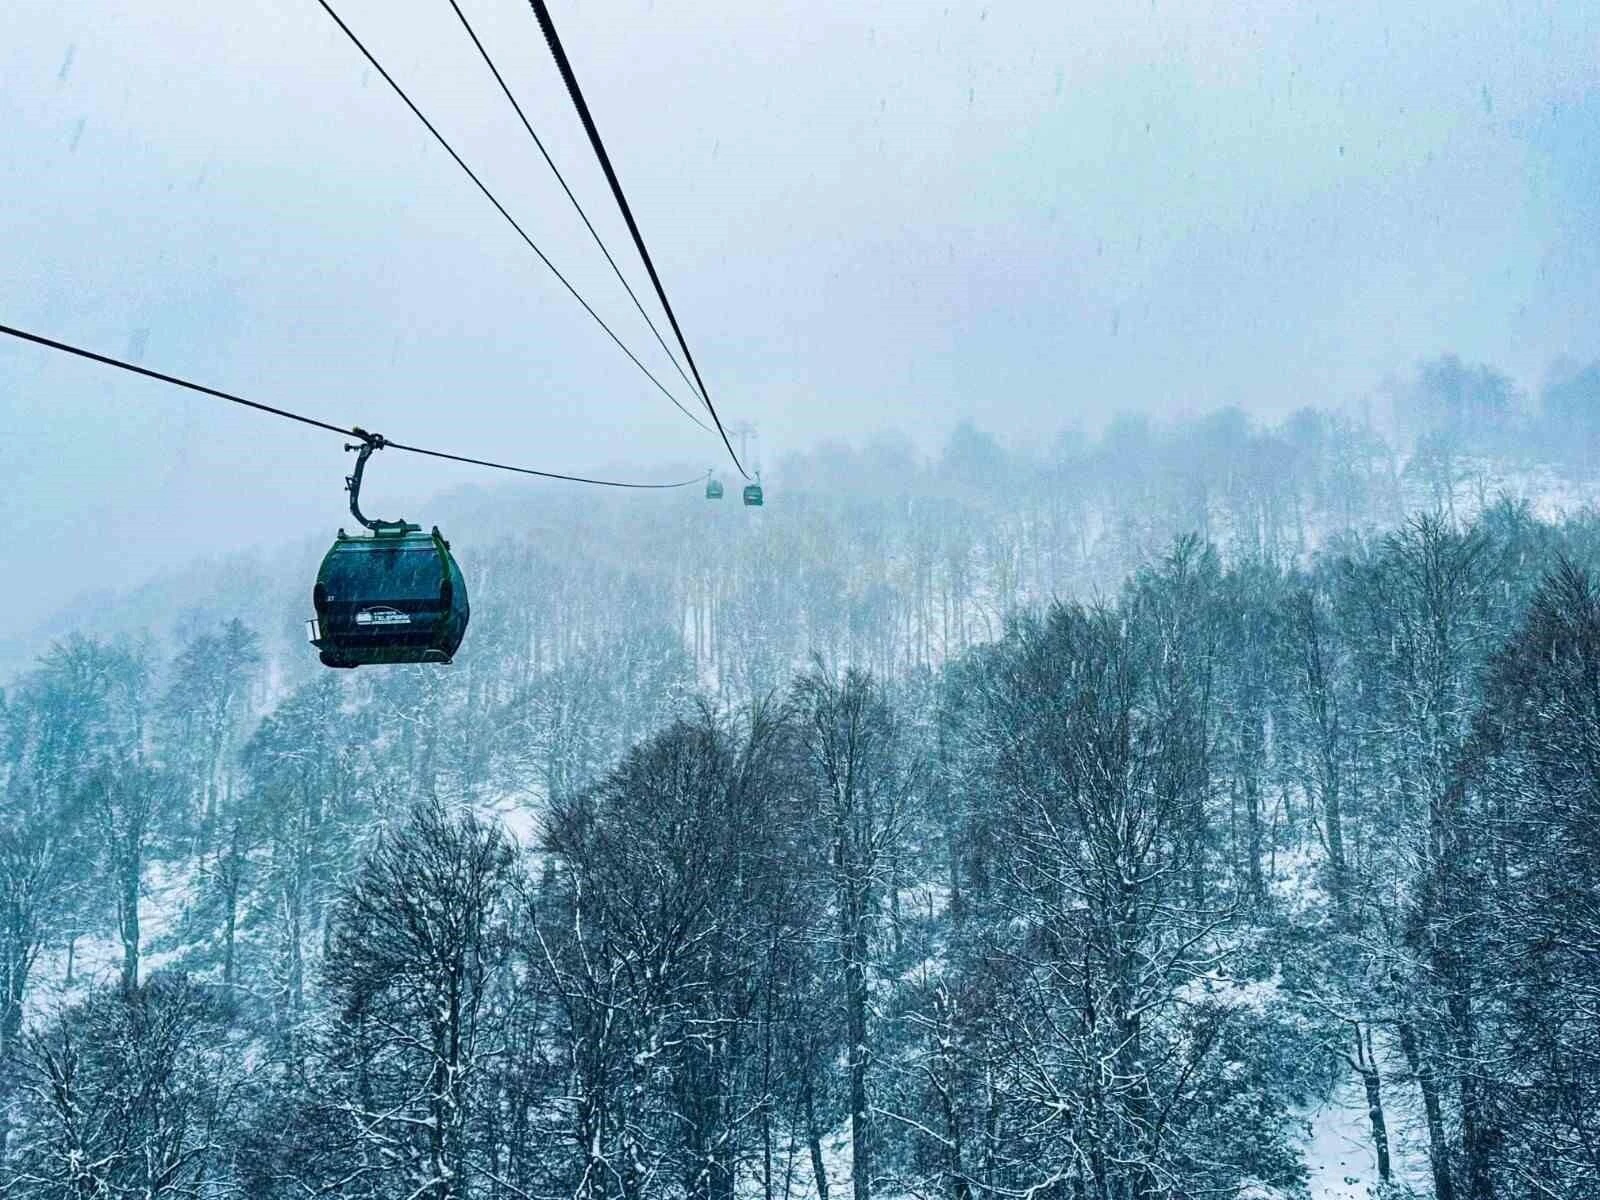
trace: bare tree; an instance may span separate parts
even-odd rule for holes
[[[326,1102],[330,1117],[360,1155],[348,1168],[364,1180],[362,1186],[432,1200],[459,1200],[472,1194],[471,1111],[485,1057],[496,1053],[492,1032],[497,1016],[488,1006],[492,977],[509,953],[508,902],[514,859],[511,845],[499,830],[468,813],[452,814],[435,801],[419,806],[403,826],[382,838],[364,861],[339,907],[326,966],[328,984],[337,1007],[327,1035],[327,1060],[338,1069],[337,1087]]]
[[[912,778],[897,724],[882,690],[867,673],[852,668],[837,677],[820,662],[795,685],[795,699],[802,713],[802,736],[820,833],[827,839],[847,1054],[854,1200],[870,1200],[876,1137],[873,1107],[869,1094],[873,1060],[872,1033],[869,1022],[869,992],[874,938],[882,907],[893,885],[893,859],[903,829]]]
[[[143,1200],[190,1200],[230,1194],[229,1150],[236,1115],[238,1048],[225,1037],[227,1011],[204,989],[179,976],[159,973],[133,989],[108,989],[63,1014],[27,1041],[22,1064],[23,1133],[9,1169],[0,1175],[6,1195],[23,1200],[86,1200],[103,1197],[139,1197]]]

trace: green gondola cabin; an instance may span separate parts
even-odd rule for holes
[[[470,614],[465,581],[446,541],[436,527],[426,535],[414,524],[382,526],[368,535],[349,536],[342,530],[323,560],[312,594],[316,616],[311,622],[311,640],[326,667],[346,668],[377,664],[451,662],[464,637]]]

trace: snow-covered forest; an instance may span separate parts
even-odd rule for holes
[[[1590,469],[1600,444],[1600,364],[1559,374],[1526,405],[1497,372],[1440,358],[1396,392],[1393,425],[1309,410],[1268,426],[1231,411],[1162,427],[1129,420],[1022,452],[964,425],[927,461],[896,440],[818,450],[775,465],[765,510],[512,488],[456,494],[440,512],[473,589],[472,628],[454,665],[325,671],[302,637],[318,546],[212,562],[76,608],[33,642],[0,697],[0,1188],[7,1200],[354,1197],[391,1200],[1126,1200],[1160,1197],[1590,1198],[1600,1195],[1600,523]]]

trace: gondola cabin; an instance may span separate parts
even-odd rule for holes
[[[745,486],[743,490],[743,503],[747,506],[758,507],[763,506],[764,502],[762,486],[758,483],[752,483]]]
[[[723,498],[724,494],[724,486],[721,481],[714,479],[709,479],[706,484],[705,489],[705,497],[709,500],[719,500]]]
[[[342,530],[323,560],[312,592],[316,616],[311,622],[311,639],[326,666],[339,668],[398,663],[449,663],[462,642],[470,613],[465,583],[459,568],[437,526],[427,535],[415,524],[385,523],[369,534],[349,536]]]

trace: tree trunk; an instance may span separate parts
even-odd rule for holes
[[[1341,910],[1345,907],[1347,873],[1342,824],[1342,804],[1336,766],[1329,760],[1325,760],[1323,777],[1323,803],[1326,839],[1329,857],[1329,890],[1336,907]]]
[[[130,994],[137,989],[139,980],[141,931],[139,910],[141,871],[140,856],[136,853],[131,853],[121,862],[118,895],[118,922],[123,951],[121,985],[124,992]]]
[[[1267,897],[1261,867],[1262,835],[1260,813],[1260,792],[1258,778],[1254,770],[1249,770],[1246,775],[1244,789],[1246,814],[1247,870],[1248,894],[1253,904],[1263,903]]]
[[[1425,1058],[1412,1023],[1407,1019],[1399,1022],[1398,1031],[1402,1050],[1415,1077],[1422,1095],[1429,1138],[1429,1156],[1437,1200],[1455,1200],[1449,1150],[1443,1118],[1438,1085],[1431,1066]]]
[[[806,1124],[807,1142],[811,1161],[818,1200],[829,1200],[829,1188],[826,1168],[820,1139],[821,1133],[816,1120],[814,1095],[814,1086],[808,1072],[803,1091]]]
[[[964,1166],[964,1135],[959,1109],[952,1094],[948,1071],[944,1079],[935,1080],[936,1090],[939,1096],[945,1124],[946,1156],[946,1170],[950,1180],[950,1200],[972,1200],[972,1189]],[[940,1054],[945,1060],[948,1068],[948,1054]]]
[[[1380,1181],[1387,1183],[1391,1178],[1390,1148],[1385,1114],[1381,1094],[1381,1079],[1373,1049],[1370,1028],[1364,1032],[1358,1024],[1355,1029],[1356,1057],[1351,1061],[1361,1076],[1368,1106],[1368,1112]]]
[[[5,1164],[9,1136],[11,1098],[15,1076],[11,1063],[11,1058],[22,1024],[25,974],[27,966],[25,951],[20,939],[9,948],[12,960],[6,964],[6,994],[0,996],[0,1167]]]
[[[242,870],[240,860],[240,828],[237,821],[234,826],[229,854],[224,871],[224,949],[223,982],[225,987],[232,987],[236,981],[236,969],[235,956],[238,904]]]
[[[849,1077],[852,1156],[852,1190],[854,1200],[871,1200],[871,1136],[866,1081],[868,1058],[866,1018],[868,998],[865,965],[867,946],[863,897],[853,897],[851,923],[854,927],[848,939],[848,957],[845,970],[845,981],[849,1046]]]
[[[1491,1127],[1486,1100],[1486,1083],[1475,1050],[1475,1023],[1469,987],[1456,954],[1449,955],[1451,992],[1449,1005],[1455,1037],[1455,1049],[1458,1060],[1463,1159],[1467,1197],[1471,1200],[1493,1200],[1495,1192],[1491,1158],[1496,1137]]]

